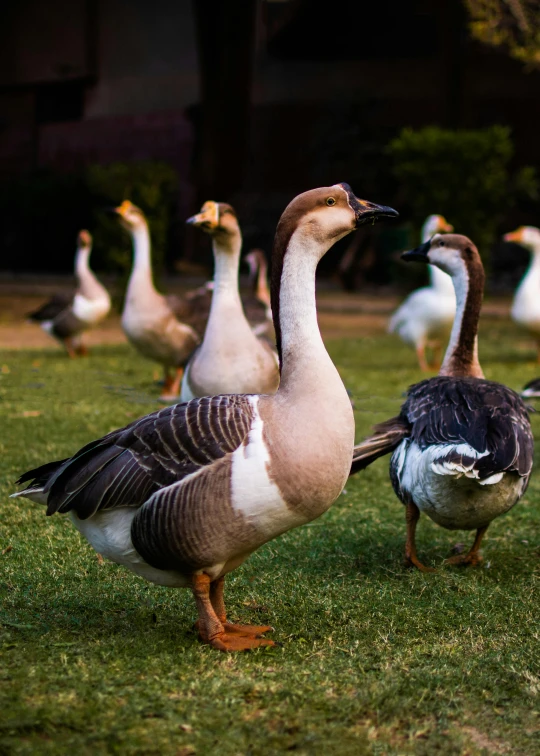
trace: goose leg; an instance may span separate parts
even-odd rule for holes
[[[469,552],[465,555],[461,554],[457,555],[446,560],[448,564],[463,566],[471,565],[476,566],[480,564],[483,560],[482,556],[479,553],[480,546],[483,538],[489,525],[487,525],[477,530],[474,542]]]
[[[167,370],[167,372],[162,393],[159,400],[165,401],[178,400],[184,370],[183,366],[175,369],[175,373],[172,379]]]
[[[77,352],[76,347],[72,339],[68,337],[64,339],[63,343],[69,357],[69,358],[73,359],[77,356]]]
[[[256,637],[274,629],[270,626],[237,625],[227,622],[223,593],[224,595],[224,589],[225,577],[221,577],[211,583],[210,590],[210,599],[214,610],[217,616],[224,627],[226,632],[246,636]]]
[[[421,563],[417,556],[415,540],[415,534],[416,528],[420,515],[419,508],[411,502],[406,505],[406,514],[407,536],[405,554],[405,566],[410,567],[416,566],[421,572],[435,572],[435,569],[428,567]]]
[[[199,635],[202,641],[219,650],[227,652],[247,650],[263,646],[270,646],[274,645],[273,641],[255,637],[251,635],[243,635],[228,632],[214,610],[211,599],[211,584],[210,577],[204,573],[192,575],[192,588],[197,607],[199,617],[198,624]]]
[[[416,345],[416,352],[419,365],[422,372],[429,372],[430,370],[429,366],[426,359],[426,347],[425,340]]]
[[[163,389],[163,393],[167,393],[170,389],[173,382],[173,378],[171,377],[170,372],[168,367],[164,367]]]

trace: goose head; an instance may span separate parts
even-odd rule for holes
[[[330,247],[339,240],[366,223],[373,222],[384,217],[396,217],[399,213],[391,207],[380,205],[358,198],[347,183],[342,183],[327,187],[323,187],[311,190],[297,196],[287,207],[281,217],[277,229],[274,247],[285,249],[292,235],[297,239],[305,238],[307,249],[311,249],[320,259]]]
[[[448,223],[444,216],[436,214],[432,214],[427,217],[422,228],[422,238],[429,238],[438,233],[451,233],[454,229],[452,225]]]
[[[128,200],[125,200],[112,211],[118,215],[121,225],[128,231],[132,233],[138,229],[146,227],[147,224],[143,211]]]
[[[234,237],[240,236],[240,230],[237,218],[236,213],[232,206],[226,203],[212,201],[208,201],[203,204],[200,212],[186,220],[187,224],[199,227],[203,231],[213,237],[216,241],[220,241],[224,242]]]
[[[479,269],[483,268],[477,248],[469,238],[458,234],[436,234],[431,239],[412,250],[404,252],[401,256],[404,261],[415,261],[436,266],[453,277],[457,277],[465,270],[471,275],[478,274]]]
[[[92,237],[90,233],[86,230],[82,230],[78,232],[77,241],[77,246],[80,248],[90,248],[92,245]]]
[[[504,241],[517,243],[525,247],[531,251],[540,251],[540,229],[530,226],[522,226],[517,229],[504,235]]]

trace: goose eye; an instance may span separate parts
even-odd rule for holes
[[[439,244],[439,246],[444,247],[442,246],[446,246],[445,245],[444,241],[440,241]]]
[[[329,197],[328,199],[327,197],[326,203],[328,206],[332,206],[336,204],[336,202],[335,198],[331,197]]]

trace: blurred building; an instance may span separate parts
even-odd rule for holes
[[[89,164],[148,159],[168,161],[177,171],[180,179],[182,212],[188,212],[202,197],[235,198],[260,225],[295,192],[316,184],[348,179],[376,186],[382,145],[405,125],[437,124],[454,127],[478,127],[498,123],[512,126],[519,161],[540,165],[539,72],[523,73],[523,66],[501,52],[482,47],[467,35],[467,20],[460,0],[412,0],[408,2],[337,0],[323,3],[315,0],[125,0],[19,0],[4,11],[0,33],[0,180],[45,168],[68,173]]]

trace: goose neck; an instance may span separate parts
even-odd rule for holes
[[[241,246],[241,238],[235,236],[231,237],[229,236],[224,239],[214,239],[213,244],[214,266],[214,287],[213,300],[224,296],[236,298],[240,301],[238,286],[238,275]]]
[[[280,264],[272,264],[272,292],[276,291],[277,279],[279,275],[278,298],[273,293],[272,304],[280,363],[281,376],[279,394],[285,394],[298,391],[305,396],[315,395],[322,384],[330,390],[332,385],[339,392],[338,383],[344,391],[339,375],[326,350],[318,327],[315,292],[316,266],[328,247],[319,243],[321,249],[317,249],[317,242],[297,231],[290,239]]]
[[[85,277],[89,272],[89,259],[91,248],[88,246],[79,246],[77,250],[75,264],[75,270],[76,276],[80,279]]]
[[[484,272],[480,259],[464,264],[452,275],[456,298],[456,314],[448,346],[439,375],[461,377],[484,377],[478,356],[478,325],[483,295],[484,281]]]
[[[148,273],[151,277],[151,249],[149,232],[146,223],[139,226],[132,231],[132,237],[134,257],[134,272]]]

